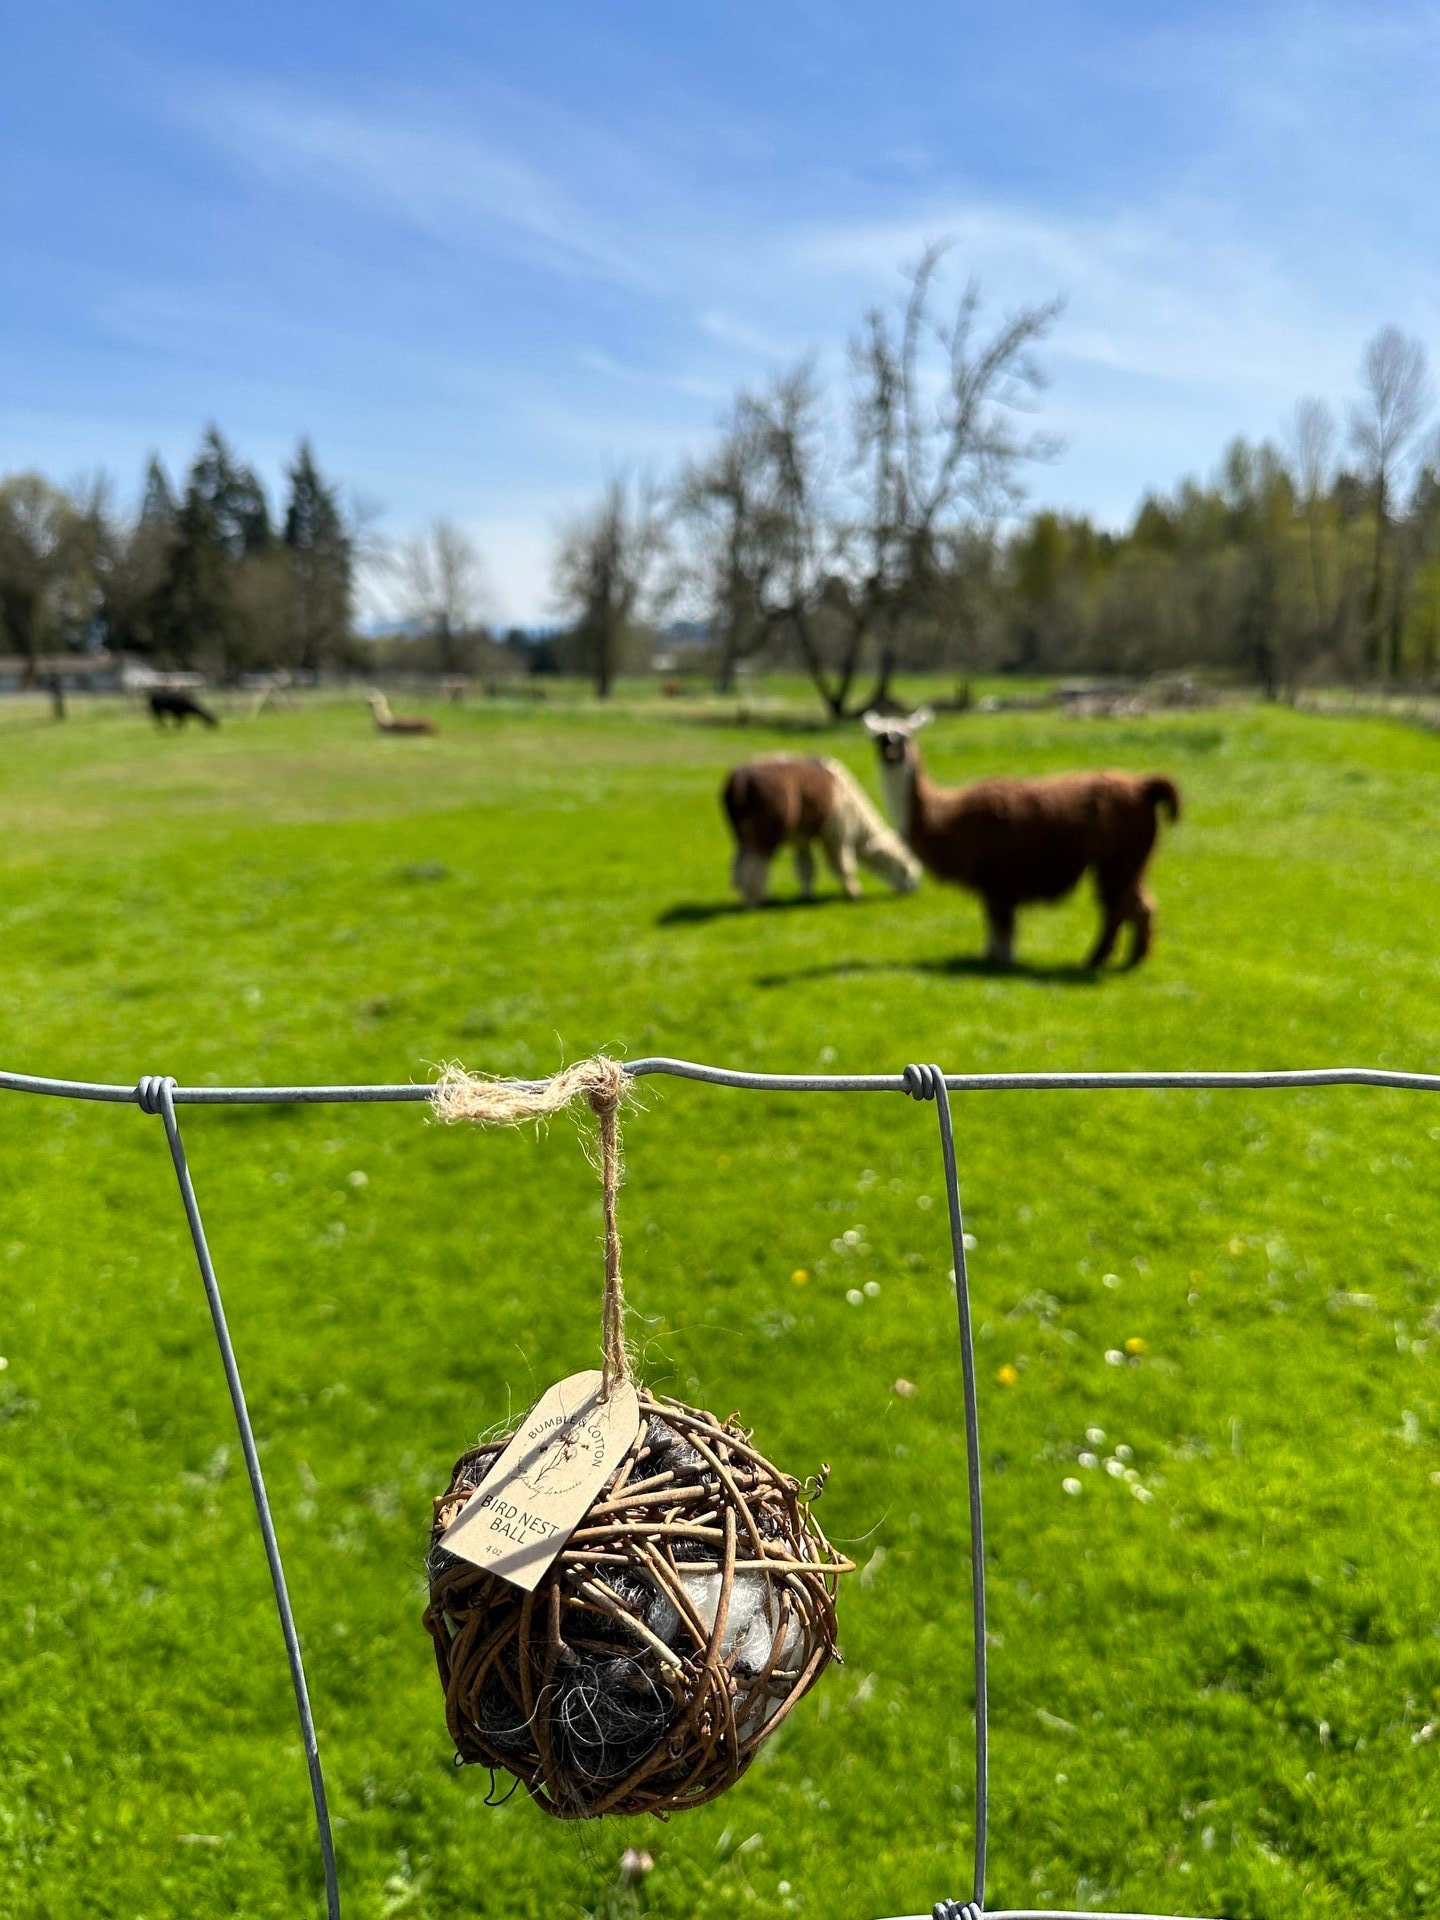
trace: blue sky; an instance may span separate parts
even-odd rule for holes
[[[1033,478],[1032,497],[1122,520],[1146,486],[1212,467],[1231,432],[1271,433],[1301,393],[1349,396],[1363,339],[1395,319],[1440,355],[1440,11],[1435,7],[1144,4],[881,6],[781,0],[763,6],[375,4],[303,0],[235,8],[50,1],[5,9],[0,31],[0,471],[36,466],[63,480],[103,466],[130,492],[152,448],[178,470],[213,417],[273,485],[298,435],[399,534],[444,512],[482,543],[500,618],[544,618],[552,531],[618,465],[668,466],[701,445],[729,394],[812,349],[838,373],[847,336],[865,305],[896,296],[899,268],[930,237],[951,237],[956,281],[974,272],[995,308],[1065,293],[1044,417],[1068,449]]]

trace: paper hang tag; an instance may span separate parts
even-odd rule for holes
[[[608,1400],[600,1398],[604,1378],[598,1369],[564,1378],[545,1393],[439,1542],[444,1549],[502,1577],[523,1590],[533,1591],[637,1436],[640,1418],[637,1390],[628,1380],[615,1384]]]

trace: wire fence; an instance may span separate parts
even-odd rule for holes
[[[728,1089],[777,1093],[891,1093],[934,1104],[946,1191],[958,1318],[969,1509],[974,1693],[975,1832],[970,1897],[936,1902],[932,1920],[1093,1920],[1093,1915],[1066,1909],[987,1909],[984,1904],[987,1869],[989,1793],[988,1668],[982,1486],[977,1395],[964,1226],[950,1096],[959,1093],[1362,1087],[1440,1093],[1440,1076],[1389,1069],[1340,1067],[1246,1071],[1174,1071],[951,1074],[934,1065],[908,1065],[898,1074],[840,1075],[754,1073],[654,1055],[623,1064],[630,1077],[668,1076]],[[427,1084],[260,1087],[183,1087],[168,1075],[146,1075],[133,1085],[68,1080],[0,1072],[0,1091],[134,1107],[162,1121],[228,1386],[276,1601],[308,1768],[330,1920],[341,1920],[338,1874],[321,1761],[301,1650],[254,1433],[178,1119],[179,1107],[269,1104],[420,1104],[429,1102],[435,1089]],[[1172,1920],[1172,1916],[1112,1914],[1107,1920]]]

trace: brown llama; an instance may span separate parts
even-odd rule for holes
[[[919,880],[919,863],[885,823],[849,769],[836,760],[778,753],[758,757],[731,772],[722,791],[722,802],[736,840],[732,880],[746,905],[759,906],[767,895],[770,865],[782,845],[791,845],[804,898],[811,898],[814,885],[814,843],[818,844],[849,899],[860,897],[857,860],[898,891],[913,891]]]
[[[1093,871],[1102,914],[1101,930],[1086,965],[1098,969],[1109,960],[1122,926],[1131,927],[1127,964],[1138,965],[1149,951],[1155,932],[1155,904],[1142,882],[1157,835],[1157,812],[1163,809],[1174,822],[1181,810],[1178,790],[1168,776],[1081,772],[1037,778],[989,778],[960,789],[939,788],[926,777],[914,734],[934,716],[923,708],[906,721],[870,713],[864,723],[877,742],[889,811],[900,833],[931,874],[981,895],[988,921],[987,961],[1002,968],[1013,964],[1016,910],[1024,904],[1059,901],[1072,891],[1088,869]]]
[[[373,689],[366,695],[377,729],[383,733],[401,735],[433,735],[439,732],[437,724],[427,718],[416,716],[395,716],[391,711],[386,697],[383,692]]]

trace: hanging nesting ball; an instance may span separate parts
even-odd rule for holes
[[[756,1452],[742,1426],[641,1390],[638,1435],[533,1593],[446,1550],[440,1541],[508,1444],[501,1438],[464,1453],[436,1506],[428,1563],[430,1598],[425,1621],[434,1643],[450,1729],[460,1761],[509,1771],[547,1812],[562,1818],[668,1812],[708,1801],[739,1780],[760,1746],[836,1655],[835,1595],[838,1576],[852,1565],[832,1549],[812,1517],[811,1493]]]

